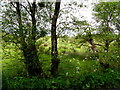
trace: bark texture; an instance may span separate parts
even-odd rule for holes
[[[59,13],[60,7],[60,0],[58,3],[56,0],[54,14],[52,20],[51,33],[51,42],[52,48],[51,52],[52,58],[51,73],[54,77],[56,75],[58,71],[58,67],[60,60],[58,58],[57,43],[57,39],[56,30],[56,25]]]

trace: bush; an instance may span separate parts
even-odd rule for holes
[[[21,89],[26,88],[32,88],[49,89],[56,89],[54,88],[59,89],[90,89],[107,88],[116,88],[120,86],[120,73],[114,71],[114,70],[109,69],[107,70],[105,71],[107,72],[92,73],[81,76],[79,78],[73,79],[75,78],[70,78],[60,77],[60,76],[56,78],[38,79],[40,78],[34,77],[30,78],[20,77],[15,77],[12,79],[7,79],[7,83],[4,84],[3,89],[4,88],[5,88],[4,86],[7,86],[7,88],[13,88],[18,89],[23,88]],[[8,85],[4,85],[6,84],[8,84]]]

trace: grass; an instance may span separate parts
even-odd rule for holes
[[[42,63],[42,67],[45,73],[49,78],[45,79],[38,79],[37,77],[29,78],[23,62],[23,57],[20,50],[13,45],[9,44],[5,45],[4,49],[3,50],[3,58],[1,62],[2,62],[3,83],[3,87],[14,88],[53,88],[51,89],[57,88],[68,89],[68,88],[72,90],[72,87],[77,89],[80,88],[78,89],[101,88],[103,87],[108,88],[114,88],[118,87],[120,83],[117,81],[120,81],[120,71],[119,66],[120,66],[118,54],[117,53],[113,55],[112,55],[114,50],[112,48],[111,52],[112,51],[109,56],[111,56],[108,58],[112,61],[109,61],[111,68],[106,71],[100,66],[98,61],[95,59],[96,55],[93,53],[89,52],[85,46],[79,48],[75,45],[70,42],[66,41],[63,42],[63,41],[59,39],[58,49],[60,61],[59,68],[59,73],[57,78],[51,78],[50,72],[51,62],[50,49],[49,51],[50,43],[50,39],[48,38],[46,39],[42,39],[42,42],[38,43],[37,44],[38,49],[39,51],[38,56],[39,54],[39,58]],[[47,42],[48,46],[44,47],[43,45],[44,43],[46,44]],[[101,59],[105,59],[104,58],[101,54]],[[118,58],[115,57],[117,56]],[[112,84],[111,86],[109,85]]]

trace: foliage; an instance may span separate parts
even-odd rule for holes
[[[95,26],[95,27],[88,23],[87,21],[83,20],[82,21],[73,15],[66,17],[62,17],[62,14],[67,14],[76,10],[71,8],[75,5],[77,8],[77,3],[74,2],[71,4],[68,3],[71,9],[61,10],[58,21],[59,23],[57,29],[57,34],[62,34],[60,38],[58,35],[58,57],[60,60],[58,71],[58,76],[52,77],[50,73],[51,71],[50,66],[51,68],[51,40],[50,36],[45,36],[50,28],[48,23],[51,23],[51,17],[53,13],[53,8],[52,8],[54,4],[50,2],[38,2],[37,7],[38,11],[36,16],[37,22],[37,38],[35,44],[37,50],[37,54],[42,67],[44,72],[46,76],[44,78],[34,77],[29,76],[25,66],[24,59],[21,48],[20,49],[21,45],[15,42],[20,41],[19,34],[16,35],[18,28],[17,26],[11,26],[16,23],[16,14],[13,7],[6,6],[8,12],[3,12],[3,23],[2,27],[4,27],[3,34],[2,47],[3,51],[2,56],[2,67],[3,89],[7,89],[11,88],[16,89],[27,89],[31,88],[48,89],[68,89],[73,90],[73,89],[77,90],[82,89],[80,90],[93,89],[91,90],[97,89],[116,88],[120,88],[120,57],[119,32],[116,35],[115,30],[119,31],[119,25],[117,18],[119,14],[119,2],[101,2],[97,4],[94,9],[95,18],[99,27]],[[23,28],[24,31],[27,31],[27,34],[24,33],[26,37],[25,39],[31,42],[29,38],[28,34],[31,30],[31,24],[29,21],[29,15],[27,15],[27,11],[22,7],[22,19],[25,20]],[[70,30],[75,31],[80,34],[76,36],[63,35],[63,33],[66,29],[70,34]],[[90,39],[92,39],[96,45],[97,52],[93,52],[90,50],[92,45],[89,42]],[[100,62],[110,65],[107,69],[100,66]],[[110,49],[106,52],[105,50],[107,46]],[[68,19],[71,19],[70,24],[68,20]],[[81,3],[80,8],[83,7]],[[30,8],[26,6],[27,10]]]
[[[112,48],[110,49],[108,62],[109,62],[111,66],[109,69],[105,70],[104,69],[100,67],[99,62],[97,62],[94,54],[87,51],[87,54],[84,50],[87,48],[75,48],[77,52],[73,52],[73,50],[69,51],[69,48],[71,48],[76,45],[71,42],[68,43],[68,38],[67,40],[63,39],[59,39],[59,52],[61,53],[58,57],[62,60],[61,61],[59,68],[59,76],[56,78],[52,78],[50,75],[50,71],[51,59],[50,54],[45,54],[45,52],[44,50],[41,54],[41,51],[39,57],[42,63],[42,66],[45,73],[48,77],[49,78],[39,79],[37,77],[29,78],[25,70],[24,69],[24,65],[20,59],[18,63],[18,61],[21,57],[22,56],[18,57],[18,53],[20,56],[20,51],[16,47],[17,51],[14,51],[15,45],[16,44],[12,44],[4,45],[7,47],[4,47],[3,56],[5,52],[8,56],[3,58],[3,87],[12,88],[41,88],[43,89],[48,88],[52,88],[71,89],[77,89],[100,88],[117,88],[119,85],[119,75],[120,75],[118,71],[119,71],[119,62],[116,61],[119,61],[119,54],[117,51],[118,47],[114,45],[116,42],[111,45]],[[62,49],[62,48],[60,47],[67,43],[67,45],[65,50],[66,52],[70,52],[72,53],[62,54]],[[41,38],[43,42],[42,43],[43,44],[47,42],[48,43],[50,43],[49,38],[50,37],[45,37],[47,38]],[[104,57],[105,53],[101,52],[99,56],[104,60]],[[11,53],[13,57],[12,57],[7,53]],[[7,49],[9,49],[8,46],[10,47],[10,51]],[[39,39],[38,41],[38,47],[39,45]],[[43,47],[46,48],[47,51],[47,47]],[[66,40],[63,42],[61,41]],[[70,45],[69,44],[72,44],[72,46]],[[86,53],[87,55],[84,54]],[[41,41],[40,44],[41,45]]]
[[[104,73],[90,73],[75,79],[69,78],[65,78],[60,76],[56,78],[42,79],[40,79],[36,77],[27,78],[23,77],[15,77],[11,79],[8,79],[7,82],[8,87],[7,88],[21,89],[30,88],[48,89],[93,89],[104,88],[102,87],[107,88],[118,88],[120,84],[120,73],[115,72],[114,70],[109,69]],[[3,88],[5,88],[4,86]]]

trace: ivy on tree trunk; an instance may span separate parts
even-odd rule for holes
[[[22,48],[20,49],[24,52],[23,53],[25,60],[24,62],[26,66],[29,76],[41,76],[39,77],[43,76],[43,71],[40,63],[39,60],[37,53],[37,50],[35,44],[36,40],[35,42],[36,32],[36,26],[35,11],[36,6],[35,4],[37,3],[33,2],[32,5],[31,7],[30,5],[30,9],[32,21],[32,33],[33,34],[29,35],[30,39],[29,42],[28,40],[26,44],[25,39],[24,35],[25,36],[23,32],[22,23],[21,15],[20,6],[19,2],[15,2],[16,4],[16,10],[18,18],[19,30],[20,39],[20,43]]]

